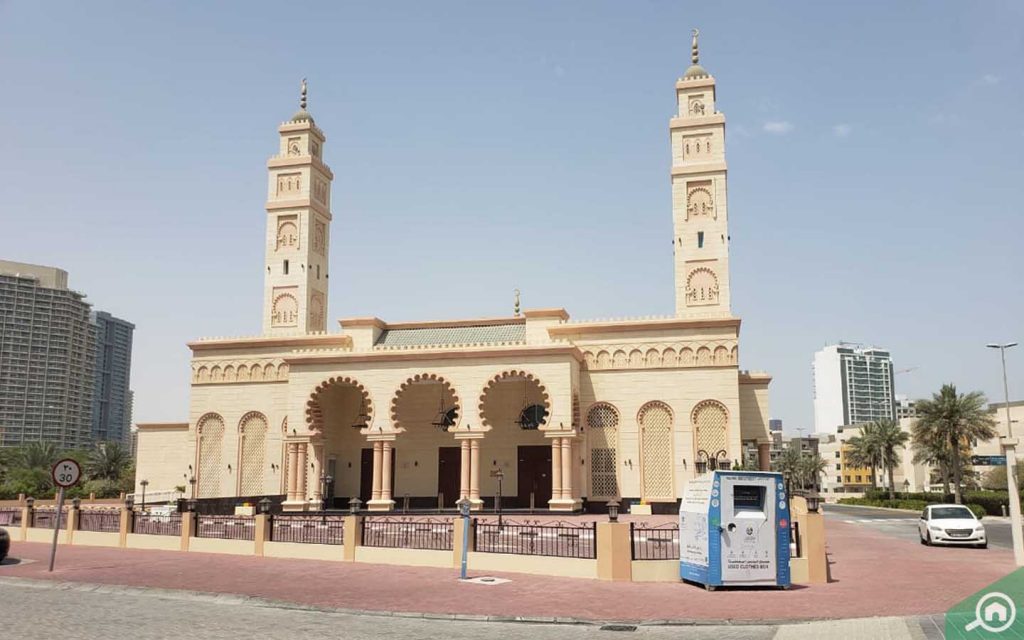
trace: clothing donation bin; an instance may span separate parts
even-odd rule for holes
[[[778,473],[716,470],[701,475],[690,481],[685,490],[679,513],[680,579],[701,584],[710,591],[719,586],[773,586],[788,588],[790,584],[790,522],[788,501],[782,475]]]

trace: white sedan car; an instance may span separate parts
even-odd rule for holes
[[[969,545],[987,549],[987,539],[984,526],[966,506],[951,504],[934,504],[926,507],[923,511],[919,521],[918,526],[921,543],[925,545],[938,544]]]

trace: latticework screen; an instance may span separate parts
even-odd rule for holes
[[[672,452],[672,415],[667,406],[660,402],[652,402],[643,407],[639,415],[641,434],[642,468],[642,497],[646,499],[674,499]]]
[[[254,413],[244,417],[241,426],[242,444],[240,474],[240,496],[256,496],[264,494],[264,477],[266,453],[266,439],[268,427],[266,418],[262,414]]]
[[[695,432],[696,446],[697,450],[706,452],[709,457],[714,458],[719,451],[728,451],[728,416],[725,407],[716,401],[704,401],[695,408],[692,416]]]
[[[617,439],[617,428],[619,421],[619,414],[611,405],[599,404],[592,407],[587,413],[587,424],[589,428],[591,468],[591,488],[593,497],[611,498],[619,495],[616,460]]]
[[[224,423],[220,416],[212,415],[203,418],[198,428],[200,440],[199,460],[198,497],[215,497],[219,495],[220,489],[224,432]]]

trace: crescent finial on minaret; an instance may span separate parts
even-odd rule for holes
[[[692,31],[692,49],[691,56],[692,64],[699,64],[698,38],[699,34],[699,29],[695,28]]]
[[[519,318],[520,314],[520,291],[517,287],[514,291],[514,316]]]
[[[301,82],[300,108],[305,111],[307,107],[307,81],[304,77]]]

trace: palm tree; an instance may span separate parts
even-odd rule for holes
[[[804,478],[804,469],[802,463],[802,456],[800,450],[791,446],[785,449],[773,464],[774,470],[783,474],[787,487],[787,493],[791,492],[793,485],[802,487]]]
[[[874,438],[882,468],[887,471],[889,490],[889,500],[895,500],[894,474],[894,467],[900,463],[900,458],[896,449],[903,448],[911,435],[901,429],[898,422],[891,419],[882,419],[874,422]]]
[[[912,429],[913,442],[923,449],[932,449],[945,452],[946,459],[953,476],[954,501],[958,504],[962,503],[963,450],[969,450],[973,442],[990,439],[996,436],[995,421],[986,409],[987,401],[983,393],[976,391],[958,395],[955,385],[946,383],[931,399],[920,400],[916,405],[918,417]]]
[[[125,472],[132,465],[132,457],[126,448],[119,442],[108,442],[98,444],[89,457],[86,463],[86,472],[91,480],[107,480],[116,481],[122,478]]]
[[[49,470],[60,457],[60,453],[54,444],[49,442],[33,442],[20,448],[13,457],[13,466],[28,469],[44,469]]]
[[[872,489],[877,488],[876,470],[881,464],[881,452],[877,435],[877,426],[874,422],[861,424],[859,428],[859,435],[850,438],[847,442],[849,449],[846,456],[849,465],[862,468],[870,468]]]
[[[828,462],[822,458],[817,452],[813,454],[801,456],[800,464],[802,473],[801,475],[805,483],[809,482],[814,490],[817,491],[819,486],[819,482],[821,475],[828,467]]]

